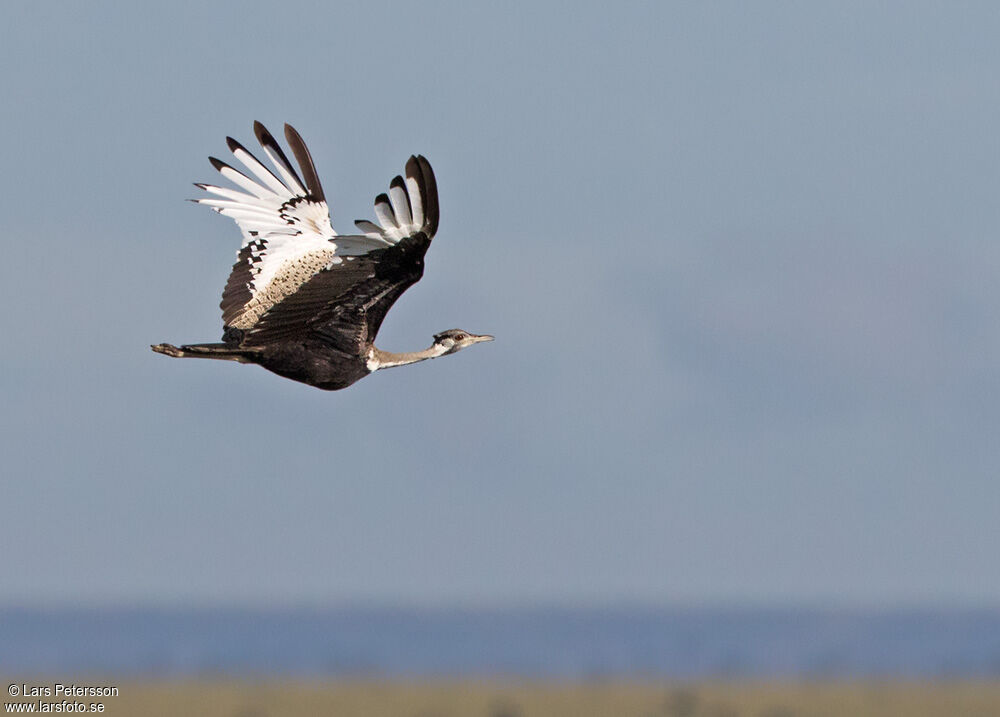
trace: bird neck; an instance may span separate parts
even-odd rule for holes
[[[368,359],[368,366],[371,371],[414,363],[440,356],[446,352],[445,348],[436,343],[427,348],[419,351],[398,353],[383,351],[373,346]]]

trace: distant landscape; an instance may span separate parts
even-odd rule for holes
[[[0,674],[100,674],[132,679],[197,679],[202,677],[324,679],[519,679],[569,681],[622,680],[1000,680],[1000,610],[924,610],[888,611],[780,609],[531,608],[519,609],[372,608],[344,607],[326,609],[196,609],[108,608],[74,609],[10,608],[0,610]]]
[[[100,699],[108,715],[239,717],[273,717],[328,714],[343,717],[921,717],[994,717],[1000,713],[1000,612],[987,610],[866,611],[862,610],[619,608],[445,609],[339,607],[328,609],[7,608],[0,611],[0,675],[10,682],[43,685],[59,682],[118,686],[119,695]],[[38,700],[5,698],[5,711]]]

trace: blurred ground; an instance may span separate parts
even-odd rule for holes
[[[419,683],[364,681],[326,683],[286,682],[189,681],[118,684],[119,696],[104,698],[105,714],[153,717],[183,715],[214,717],[275,717],[307,715],[336,715],[340,717],[838,717],[993,717],[1000,714],[1000,683],[787,683],[707,683],[684,685],[667,685],[652,683],[608,683],[566,684],[476,681]],[[55,684],[35,679],[26,684]],[[91,681],[87,684],[116,684],[109,681]],[[89,705],[93,698],[81,698]]]

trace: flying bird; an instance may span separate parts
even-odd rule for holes
[[[424,156],[410,156],[402,176],[396,176],[374,202],[375,221],[356,220],[360,234],[340,235],[333,230],[328,205],[310,154],[298,132],[286,123],[285,136],[300,168],[301,177],[274,138],[260,122],[254,122],[254,134],[277,173],[273,172],[236,140],[226,137],[230,152],[250,171],[248,175],[211,156],[210,161],[217,171],[240,189],[198,183],[208,196],[194,201],[235,220],[244,238],[222,296],[223,342],[185,345],[157,344],[151,350],[176,358],[208,358],[256,364],[279,375],[326,390],[339,390],[378,370],[447,355],[494,337],[453,329],[436,334],[429,348],[414,352],[394,353],[378,349],[373,343],[388,310],[400,296],[423,276],[424,258],[439,225],[439,208],[435,175]]]

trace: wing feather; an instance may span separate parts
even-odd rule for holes
[[[374,206],[374,211],[380,225],[385,233],[393,238],[400,238],[399,233],[399,229],[393,209],[387,194],[383,193],[375,197]]]
[[[299,134],[291,125],[285,124],[285,136],[302,170],[311,197],[317,201],[326,201],[310,152]]]
[[[405,170],[406,180],[405,180],[407,192],[411,199],[410,203],[412,223],[416,226],[423,227],[424,222],[423,199],[424,193],[423,188],[424,186],[423,179],[415,156],[411,156],[406,164]]]
[[[358,292],[359,286],[374,279],[377,271],[378,255],[374,254],[335,264],[318,272],[278,303],[274,304],[246,334],[243,341],[244,346],[261,346],[305,333],[313,327],[318,318],[331,311],[335,311],[339,301],[346,307],[345,296]],[[362,315],[357,323],[363,324]]]
[[[412,217],[410,204],[402,177],[397,175],[390,184],[389,198],[396,221],[397,225],[401,227],[409,227],[412,223]]]
[[[273,193],[252,180],[241,172],[235,169],[224,162],[214,157],[209,157],[209,160],[215,169],[227,179],[238,185],[257,198],[264,199],[272,197]]]
[[[304,184],[289,161],[278,143],[262,123],[255,121],[254,126],[255,135],[269,158],[278,170],[286,183],[297,196],[304,196],[307,192]]]
[[[340,236],[333,230],[326,199],[310,153],[297,130],[286,124],[285,137],[298,164],[298,172],[271,133],[260,122],[254,122],[254,132],[274,170],[263,163],[238,141],[227,136],[227,144],[234,157],[247,169],[247,174],[212,156],[212,166],[239,189],[200,183],[195,185],[209,195],[195,201],[235,220],[244,239],[220,302],[228,337],[239,335],[257,344],[299,334],[320,320],[331,321],[342,303],[353,301],[349,292],[375,291],[374,302],[385,304],[372,328],[376,329],[389,304],[420,276],[415,266],[407,268],[393,281],[378,265],[385,253],[408,238],[420,235],[425,250],[437,225],[437,196],[432,169],[422,156],[411,156],[406,164],[405,175],[393,178],[388,192],[377,195],[374,205],[378,224],[364,219],[355,222],[364,235]],[[354,308],[363,313],[372,307],[358,306]],[[410,255],[406,249],[399,256]]]
[[[419,154],[416,158],[422,180],[421,191],[421,198],[424,203],[424,221],[422,228],[431,239],[435,235],[439,224],[439,211],[438,194],[434,172],[425,157]]]
[[[241,144],[231,137],[227,137],[227,143],[234,156],[275,194],[290,199],[296,195]]]
[[[382,238],[383,236],[383,231],[381,227],[368,220],[355,220],[355,224],[366,236]]]
[[[229,188],[201,183],[195,183],[195,186],[211,194],[236,201],[248,205],[270,208],[273,203],[246,193],[237,191]]]
[[[396,243],[404,238],[422,232],[429,238],[433,238],[438,226],[439,214],[437,189],[433,171],[428,161],[420,155],[410,157],[406,164],[405,171],[406,178],[398,176],[391,181],[389,192],[377,195],[374,201],[374,212],[378,223],[356,219],[355,224],[367,235],[379,235]]]

